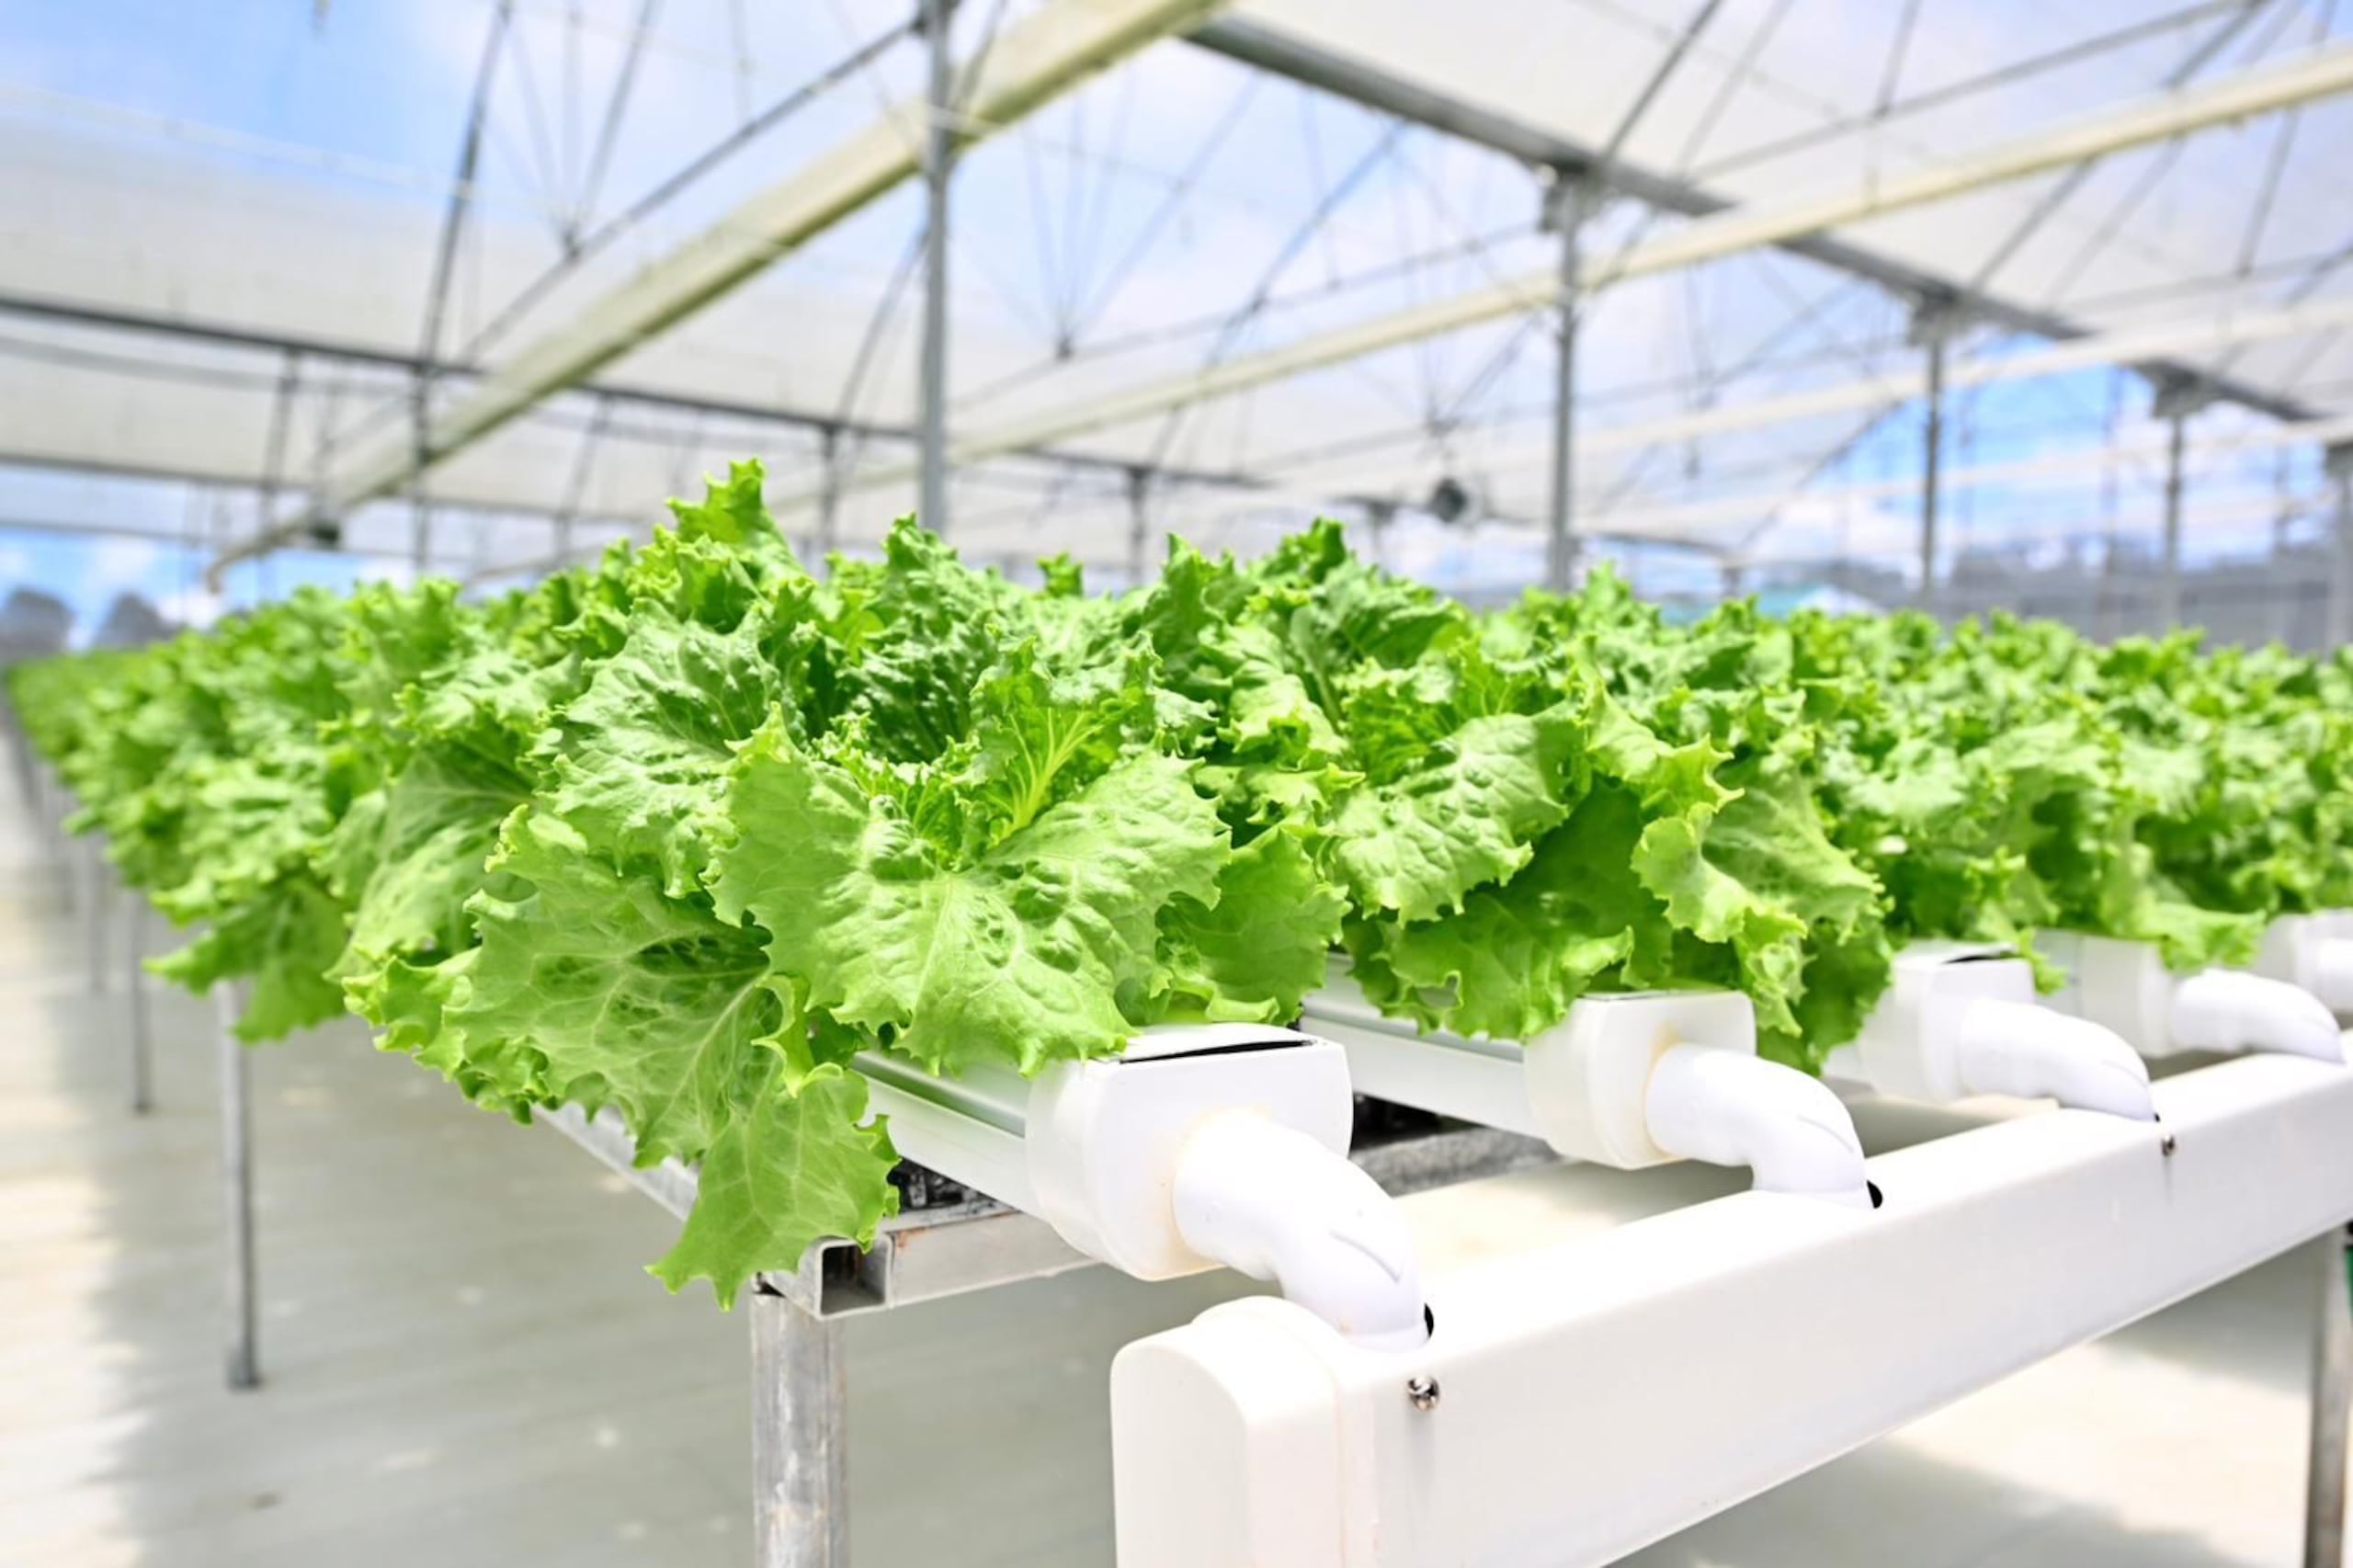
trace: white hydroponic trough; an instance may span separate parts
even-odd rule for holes
[[[1525,1249],[1432,1270],[1425,1281],[1436,1327],[1426,1346],[1389,1355],[1358,1348],[1301,1308],[1271,1298],[1233,1302],[1126,1348],[1114,1365],[1112,1392],[1120,1568],[1344,1568],[1604,1563],[1755,1494],[2055,1352],[2104,1334],[2272,1256],[2353,1217],[2353,1070],[2294,1055],[2265,1054],[2216,1063],[2154,1085],[2158,1124],[2071,1108],[2027,1114],[1872,1158],[1868,1170],[1886,1199],[1876,1212],[1768,1190],[1740,1192],[1593,1232],[1594,1216],[1533,1232]]]

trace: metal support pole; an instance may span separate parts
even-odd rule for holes
[[[1577,550],[1574,529],[1574,426],[1578,323],[1582,303],[1579,288],[1581,235],[1588,192],[1583,175],[1561,170],[1548,194],[1546,221],[1559,236],[1556,375],[1545,582],[1549,590],[1565,595],[1574,585]]]
[[[246,1048],[233,1033],[240,1009],[237,985],[229,982],[213,986],[222,1133],[222,1176],[227,1244],[226,1301],[229,1322],[225,1379],[232,1391],[256,1388],[260,1381],[257,1353],[256,1276],[253,1217],[250,1108]]]
[[[136,892],[126,892],[124,926],[125,974],[130,1054],[131,1108],[134,1114],[146,1114],[153,1107],[152,1055],[149,1000],[143,980],[144,901]]]
[[[1130,587],[1144,584],[1149,569],[1149,540],[1148,472],[1142,467],[1129,469],[1127,479],[1127,492],[1130,508],[1127,568]]]
[[[1918,608],[1932,616],[1938,612],[1938,563],[1947,348],[1956,326],[1949,302],[1938,301],[1925,302],[1914,317],[1910,336],[1927,350],[1926,395],[1921,501]]]
[[[920,351],[920,482],[918,518],[926,527],[944,535],[948,527],[947,380],[949,193],[955,144],[951,124],[953,74],[950,0],[922,0],[922,16],[929,50],[929,123],[924,158],[926,218],[924,254],[925,295]]]
[[[2171,415],[2168,446],[2167,467],[2164,495],[2164,528],[2158,603],[2160,630],[2168,631],[2178,628],[2182,622],[2181,546],[2184,461],[2187,414],[2177,411]]]
[[[821,485],[818,513],[814,566],[825,561],[839,548],[838,528],[840,473],[838,464],[839,427],[828,425],[820,434],[820,454],[823,477]]]
[[[844,1568],[848,1562],[847,1358],[842,1324],[812,1315],[782,1295],[759,1287],[747,1295],[752,1341],[756,1562],[759,1568]]]
[[[2353,444],[2330,447],[2325,456],[2325,472],[2336,486],[2336,505],[2333,531],[2332,567],[2322,648],[2323,653],[2353,643]]]
[[[2311,1249],[2320,1272],[2315,1334],[2312,1364],[2311,1420],[2303,1563],[2306,1568],[2344,1568],[2348,1422],[2353,1416],[2353,1293],[2348,1292],[2347,1232],[2342,1226],[2320,1238]]]
[[[95,835],[85,835],[81,841],[81,901],[85,937],[88,993],[96,996],[105,991],[106,949],[104,867],[98,842]]]

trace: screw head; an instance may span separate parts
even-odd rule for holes
[[[2177,1138],[2173,1132],[2166,1132],[2161,1136],[2159,1147],[2162,1156],[2170,1157],[2176,1153],[2177,1146]]]
[[[1411,1403],[1418,1410],[1427,1412],[1437,1407],[1440,1397],[1439,1384],[1434,1377],[1425,1374],[1418,1374],[1407,1380],[1406,1392]]]

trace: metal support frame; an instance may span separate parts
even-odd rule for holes
[[[1924,302],[1914,314],[1909,333],[1910,340],[1926,350],[1924,436],[1920,504],[1920,579],[1917,602],[1920,609],[1932,616],[1938,612],[1938,567],[1940,480],[1948,347],[1961,324],[1949,300],[1935,299]]]
[[[134,1114],[144,1115],[153,1108],[153,1060],[150,1007],[143,969],[145,902],[135,890],[126,889],[123,901],[125,907],[123,939],[130,1085],[130,1108]]]
[[[945,534],[948,528],[947,371],[948,360],[950,198],[955,155],[951,0],[921,0],[928,57],[927,119],[922,160],[926,214],[923,253],[924,293],[919,369],[920,484],[917,517],[932,532]]]
[[[1574,585],[1577,550],[1574,530],[1574,415],[1579,319],[1583,303],[1581,282],[1581,231],[1588,207],[1589,184],[1583,171],[1558,170],[1546,197],[1545,222],[1559,239],[1558,295],[1555,304],[1557,338],[1546,559],[1546,586],[1555,593],[1567,594]]]
[[[2353,443],[2338,443],[2325,449],[2324,471],[2336,488],[2332,531],[2331,571],[2322,651],[2341,648],[2353,642]]]
[[[923,172],[923,150],[939,119],[927,103],[892,104],[881,115],[667,248],[539,337],[506,354],[469,393],[434,410],[425,454],[437,466],[669,328]],[[1003,29],[969,72],[953,131],[960,144],[982,140],[1165,36],[1198,26],[1217,0],[1051,0]],[[415,477],[418,455],[412,442],[385,436],[353,452],[296,516],[271,521],[211,561],[206,579],[216,585],[226,568],[299,537],[374,498],[402,492]]]
[[[820,432],[820,461],[823,479],[813,554],[819,562],[824,561],[839,547],[839,499],[838,487],[840,427],[828,426]]]
[[[2311,1369],[2311,1403],[2303,1563],[2306,1568],[2342,1568],[2345,1550],[2349,1421],[2353,1421],[2353,1290],[2348,1290],[2348,1267],[2353,1267],[2353,1254],[2347,1254],[2353,1233],[2341,1226],[2319,1238],[2310,1249],[2318,1271],[2317,1313]]]
[[[2188,420],[2213,402],[2213,392],[2203,383],[2188,379],[2168,378],[2155,383],[2152,403],[2153,416],[2168,421],[2166,468],[2164,494],[2164,525],[2157,619],[2161,631],[2178,629],[2183,619],[2181,554]]]
[[[839,1239],[809,1247],[794,1273],[762,1275],[745,1294],[752,1337],[756,1562],[763,1568],[841,1568],[847,1561],[847,1392],[842,1319],[1094,1267],[1044,1221],[983,1196],[903,1210],[882,1221],[870,1250]],[[1482,1128],[1461,1128],[1366,1141],[1350,1157],[1394,1196],[1557,1163],[1559,1156],[1540,1141]],[[535,1115],[681,1220],[695,1202],[697,1175],[676,1159],[641,1167],[627,1127],[609,1107],[592,1118],[567,1106]]]
[[[2353,45],[2338,45],[2235,73],[2196,87],[2151,94],[1955,157],[1852,187],[1715,210],[1711,215],[1627,244],[1597,260],[1584,282],[1588,290],[1691,267],[1957,199],[1971,193],[2353,90]],[[1090,393],[991,429],[958,437],[955,455],[968,464],[1035,449],[1243,392],[1535,309],[1557,295],[1558,281],[1551,270],[1498,278],[1466,292],[1427,299],[1206,367]],[[858,476],[859,487],[871,488],[905,479],[904,467],[882,467]]]
[[[1142,585],[1150,570],[1149,547],[1150,523],[1149,494],[1150,473],[1148,469],[1141,466],[1130,470],[1127,481],[1129,517],[1127,567],[1130,587]]]
[[[2182,619],[2181,539],[2186,413],[2176,412],[2170,417],[2164,498],[2164,526],[2157,618],[2162,630],[2172,631],[2179,626]]]
[[[213,986],[222,1144],[222,1171],[225,1224],[226,1382],[232,1391],[250,1390],[259,1386],[256,1271],[253,1208],[251,1129],[247,1049],[234,1032],[240,1011],[238,986],[232,981]]]
[[[848,1562],[847,1403],[846,1327],[838,1321],[817,1316],[763,1283],[746,1295],[752,1347],[755,1562],[762,1568],[845,1568]]]
[[[1546,127],[1497,111],[1490,105],[1392,72],[1358,54],[1330,49],[1309,35],[1228,10],[1190,32],[1187,41],[1197,48],[1535,166],[1591,168],[1604,188],[1665,213],[1689,218],[1709,218],[1735,205],[1733,199],[1688,178],[1634,165]],[[2063,341],[2086,335],[2088,328],[2061,314],[2022,305],[1986,290],[1973,289],[1830,233],[1808,233],[1777,239],[1776,248],[1911,298],[1949,290],[1974,318],[2004,330]],[[2230,400],[2285,420],[2314,417],[2314,411],[2298,401],[2234,381],[2223,387]],[[2150,365],[2153,371],[2177,368],[2177,361]]]

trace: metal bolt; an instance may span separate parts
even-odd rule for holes
[[[1439,1385],[1436,1378],[1421,1373],[1407,1380],[1406,1390],[1409,1399],[1416,1409],[1425,1412],[1434,1409],[1438,1403],[1440,1396]]]
[[[2162,1135],[2160,1142],[2160,1152],[2163,1156],[2171,1157],[2176,1153],[2177,1145],[2176,1135],[2169,1131]]]

